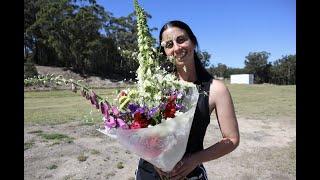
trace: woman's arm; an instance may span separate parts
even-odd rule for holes
[[[237,120],[235,114],[233,102],[230,94],[228,89],[223,82],[217,80],[213,80],[210,88],[209,103],[210,112],[212,112],[214,108],[215,110],[218,121],[219,126],[222,134],[222,139],[218,142],[208,148],[193,154],[188,157],[184,157],[178,165],[174,169],[172,175],[172,180],[179,179],[185,176],[193,170],[196,166],[201,164],[201,163],[213,160],[223,156],[229,153],[235,149],[239,144],[240,138]]]
[[[218,80],[213,80],[210,89],[209,104],[210,112],[212,112],[214,108],[218,122],[223,138],[217,143],[211,146],[204,150],[194,154],[192,158],[199,164],[212,160],[216,159],[229,153],[235,149],[239,144],[240,138],[237,120],[234,109],[232,98],[228,89],[224,83]]]

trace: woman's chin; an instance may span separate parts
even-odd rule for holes
[[[184,55],[186,56],[178,57],[176,58],[178,62],[185,62],[186,61],[186,57],[188,56]]]

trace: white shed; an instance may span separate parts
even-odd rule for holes
[[[252,74],[237,74],[233,75],[230,75],[230,83],[233,84],[253,84],[254,82],[254,75]]]

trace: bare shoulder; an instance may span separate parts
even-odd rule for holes
[[[213,79],[210,87],[210,94],[215,95],[221,95],[227,93],[229,93],[229,91],[227,87],[224,83],[223,81],[219,80],[217,80]]]
[[[227,87],[222,80],[217,80],[213,79],[211,85],[210,84],[209,100],[209,104],[210,112],[212,112],[215,107],[216,109],[217,104],[219,104],[219,101],[224,101],[222,100],[230,97],[229,91]]]

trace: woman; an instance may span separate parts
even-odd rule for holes
[[[163,172],[146,161],[140,158],[138,169],[136,173],[136,179],[140,180],[159,179],[170,178],[170,180],[185,179],[208,179],[207,175],[202,163],[216,159],[229,153],[237,147],[240,139],[237,121],[231,96],[227,88],[223,82],[213,79],[201,64],[196,52],[198,45],[197,39],[188,25],[180,21],[170,21],[163,26],[160,32],[159,38],[161,43],[161,51],[167,56],[172,56],[176,58],[175,67],[177,76],[182,80],[195,83],[198,87],[199,93],[199,97],[191,129],[185,154],[181,161],[177,164],[171,172],[167,173]],[[203,147],[203,142],[207,127],[210,121],[210,115],[214,109],[223,138],[217,143],[205,149]]]

